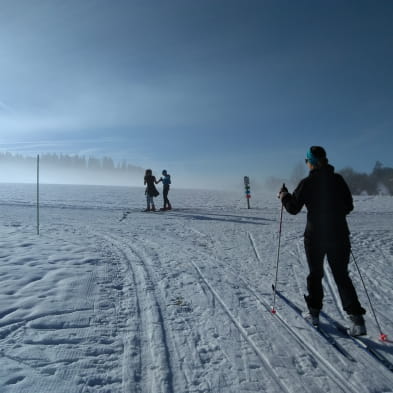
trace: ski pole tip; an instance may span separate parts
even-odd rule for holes
[[[388,336],[386,334],[382,333],[380,333],[379,339],[384,342],[388,341]]]

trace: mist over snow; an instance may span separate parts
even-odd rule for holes
[[[74,155],[52,154],[48,153],[39,156],[39,175],[41,183],[54,184],[70,184],[93,185],[120,186],[139,186],[143,184],[144,169],[140,167],[130,164],[123,160],[116,164],[111,157],[97,158]],[[0,153],[0,182],[13,183],[33,183],[37,181],[37,168],[38,162],[37,157],[17,155],[6,153]]]

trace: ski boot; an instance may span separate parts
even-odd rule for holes
[[[305,320],[314,326],[317,327],[319,326],[319,316],[320,310],[318,309],[310,308],[302,314]]]
[[[308,310],[303,313],[302,314],[303,317],[311,324],[316,327],[319,326],[319,319],[320,309],[315,308],[310,306],[309,303],[309,296],[305,295],[304,294],[304,299],[306,303],[307,307]]]
[[[349,318],[352,324],[349,329],[348,331],[349,335],[356,337],[357,336],[362,336],[367,334],[367,332],[364,319],[362,315],[355,315],[351,314],[350,313]]]

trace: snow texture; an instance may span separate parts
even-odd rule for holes
[[[277,253],[280,205],[274,194],[254,195],[249,210],[241,189],[238,194],[210,191],[172,190],[170,196],[174,211],[142,213],[145,206],[143,189],[104,187],[45,186],[41,188],[40,235],[36,234],[35,186],[2,184],[0,188],[0,279],[0,392],[5,393],[244,393],[393,392],[393,373],[323,318],[322,325],[356,361],[351,361],[338,351],[310,326],[279,296],[276,300],[277,315],[270,312]],[[371,297],[382,329],[391,339],[393,322],[393,198],[385,196],[355,198],[355,210],[349,217],[353,250]],[[302,237],[306,216],[302,211],[297,217],[284,213],[277,287],[283,295],[302,308],[307,271]],[[367,309],[366,320],[368,331],[367,342],[393,362],[393,343],[378,341],[379,331],[375,323],[357,271],[352,263],[349,269],[362,303]],[[324,282],[325,292],[324,311],[334,319],[347,324],[331,274],[327,267]]]

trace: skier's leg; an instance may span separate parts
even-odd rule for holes
[[[151,199],[152,199],[148,193],[146,194],[146,198],[147,206],[146,211],[150,211],[150,209]]]
[[[304,242],[305,247],[305,251],[309,269],[309,274],[307,278],[307,283],[308,295],[305,297],[308,307],[313,309],[318,310],[322,309],[323,301],[323,291],[322,280],[324,272],[323,269],[323,263],[325,254],[325,250],[320,243],[310,241],[309,239],[305,239]]]
[[[167,208],[168,202],[169,202],[167,197],[168,195],[168,191],[169,191],[167,187],[165,186],[164,185],[163,192],[164,206],[163,206],[165,210]]]
[[[164,201],[164,208],[170,210],[171,210],[171,206],[170,202],[168,198],[169,188],[170,190],[169,186],[165,186],[163,191]]]
[[[169,187],[166,195],[167,205],[168,210],[171,210],[172,208],[171,204],[168,198],[169,189]]]
[[[342,303],[344,309],[348,314],[361,315],[365,313],[365,311],[361,306],[359,300],[348,271],[348,266],[350,258],[350,245],[349,240],[342,243],[330,245],[327,252],[327,258],[333,274],[334,279],[336,283]]]

